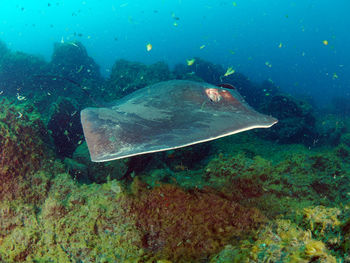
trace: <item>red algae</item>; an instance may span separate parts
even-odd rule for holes
[[[143,233],[143,248],[161,258],[165,258],[179,262],[189,262],[189,260],[196,260],[208,258],[212,254],[217,252],[233,238],[241,237],[246,234],[253,228],[265,221],[265,217],[256,209],[246,208],[228,199],[223,195],[216,191],[210,188],[187,190],[187,191],[177,186],[168,184],[163,184],[150,190],[136,178],[133,184],[133,189],[135,196],[132,210],[130,211],[136,215],[136,225],[141,233]]]
[[[44,165],[44,161],[51,153],[44,144],[45,128],[43,123],[40,119],[40,115],[36,113],[32,106],[24,104],[16,105],[5,99],[0,100],[0,190],[0,200],[5,199],[16,199],[23,191],[24,185],[28,184],[28,180],[35,180],[34,184],[41,184],[44,179],[39,176],[31,176],[36,172]]]

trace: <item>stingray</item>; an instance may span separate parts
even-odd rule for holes
[[[81,111],[81,118],[84,134],[92,161],[97,162],[109,161],[138,155],[174,149],[213,140],[230,135],[256,128],[268,128],[278,122],[275,118],[257,112],[249,106],[235,89],[231,89],[229,85],[215,86],[207,83],[181,80],[172,80],[154,84],[138,90],[122,98],[108,107],[86,108]]]

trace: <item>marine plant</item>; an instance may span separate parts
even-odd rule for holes
[[[320,262],[336,263],[337,259],[332,255],[323,242],[313,239],[310,231],[304,231],[298,227],[289,220],[277,219],[262,227],[258,230],[254,232],[253,237],[239,242],[239,245],[227,247],[217,255],[212,258],[211,263],[222,262],[293,262],[297,263]],[[225,259],[229,259],[229,261],[225,261]]]
[[[142,242],[144,250],[156,255],[156,258],[168,259],[177,262],[185,262],[196,261],[208,258],[210,254],[218,252],[222,246],[229,243],[233,238],[241,238],[267,219],[257,209],[244,207],[235,202],[228,199],[219,192],[211,188],[185,190],[175,185],[163,184],[150,189],[136,177],[132,186],[133,196],[133,203],[131,211],[135,215],[136,225],[140,232],[143,233]]]
[[[31,105],[26,103],[19,105],[5,98],[0,101],[0,200],[5,199],[9,199],[24,198],[28,199],[32,194],[29,188],[31,180],[37,180],[37,183],[45,181],[45,179],[40,173],[36,173],[43,165],[46,158],[52,156],[52,153],[47,145],[48,137],[44,126],[40,119],[40,116]]]

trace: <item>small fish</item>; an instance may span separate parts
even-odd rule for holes
[[[332,78],[334,79],[338,79],[338,75],[335,73],[334,72]]]
[[[75,43],[73,42],[69,42],[69,44],[74,46],[78,48],[80,47]]]
[[[266,61],[265,64],[267,67],[271,68],[272,66],[272,64],[270,62]]]
[[[173,26],[177,27],[179,25],[177,24],[179,23],[175,22],[174,21]]]
[[[206,46],[205,45],[201,45],[200,48],[201,49],[205,48]]]
[[[194,64],[195,60],[196,59],[187,59],[186,61],[188,66],[190,66]]]
[[[25,100],[27,98],[25,96],[21,96],[18,92],[16,95],[16,96],[19,101]]]
[[[280,42],[278,48],[282,48],[283,44],[281,43]]]
[[[235,73],[235,70],[231,67],[229,67],[224,75],[225,77]]]
[[[79,73],[83,70],[84,66],[85,65],[81,65],[77,72],[75,73]]]
[[[326,47],[328,45],[328,41],[327,40],[323,40],[322,42]]]
[[[148,52],[152,50],[153,47],[152,44],[148,43],[146,46],[146,48]]]

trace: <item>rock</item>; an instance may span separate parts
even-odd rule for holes
[[[49,71],[53,74],[66,77],[77,82],[82,83],[84,79],[93,79],[97,81],[102,79],[100,74],[99,67],[94,61],[91,57],[89,57],[85,48],[80,42],[70,42],[66,43],[55,43],[54,50],[51,61],[49,64]]]
[[[273,116],[278,119],[279,123],[268,129],[259,131],[258,134],[266,138],[284,143],[302,143],[308,145],[313,145],[314,141],[317,137],[315,122],[315,118],[311,106],[307,103],[287,95],[275,95],[268,104],[264,106],[263,111],[264,112]]]
[[[114,100],[122,97],[146,86],[152,84],[162,81],[168,80],[173,78],[173,77],[169,70],[168,65],[162,62],[158,62],[154,64],[148,66],[141,63],[135,62],[126,61],[121,59],[122,60],[117,60],[113,66],[110,78],[109,78],[107,86],[109,87],[107,93],[109,94],[106,97],[110,100]]]
[[[61,157],[72,157],[72,155],[78,145],[79,142],[83,140],[83,132],[82,127],[80,121],[80,111],[79,107],[73,100],[69,99],[61,99],[54,105],[53,112],[48,123],[48,128],[51,132],[52,137],[55,145],[57,154]]]
[[[85,142],[78,146],[73,155],[74,162],[79,163],[82,169],[78,171],[78,176],[79,174],[78,180],[86,181],[86,178],[92,182],[101,183],[105,182],[110,179],[110,180],[115,179],[120,180],[126,173],[128,169],[129,162],[128,158],[124,159],[107,162],[97,163],[91,161],[88,150],[86,142]],[[87,178],[84,176],[87,172]]]

